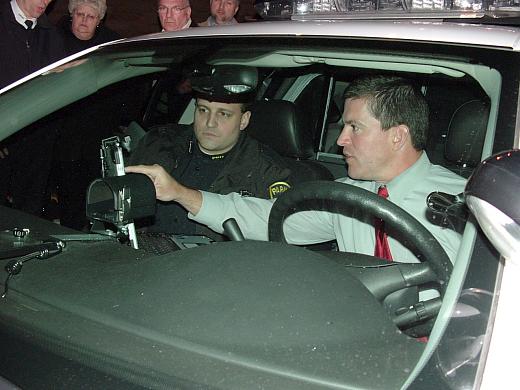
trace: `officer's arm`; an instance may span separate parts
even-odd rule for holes
[[[155,164],[150,166],[144,165],[129,166],[124,169],[128,173],[139,173],[147,175],[153,182],[156,192],[156,199],[163,201],[174,201],[178,203],[182,206],[189,212],[194,215],[198,213],[201,207],[202,201],[202,196],[200,192],[182,185],[169,175],[164,168],[159,165]]]

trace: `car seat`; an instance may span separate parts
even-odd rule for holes
[[[330,103],[327,115],[326,122],[327,131],[325,135],[324,149],[325,153],[340,154],[341,156],[343,148],[339,146],[336,142],[343,129],[344,125],[342,119],[342,111],[336,101],[333,98]]]
[[[270,100],[268,101],[258,101],[252,104],[250,108],[252,114],[249,125],[246,130],[249,135],[260,142],[269,146],[281,155],[288,164],[292,172],[292,179],[294,183],[313,180],[333,180],[333,175],[326,167],[312,159],[314,155],[313,134],[309,124],[305,122],[304,116],[299,113],[297,106],[292,102],[281,100]]]
[[[461,104],[453,114],[449,123],[447,137],[445,145],[444,156],[447,162],[447,167],[465,178],[469,177],[473,170],[481,161],[483,148],[489,116],[489,104],[479,99],[474,99]]]

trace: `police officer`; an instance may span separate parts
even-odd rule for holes
[[[224,88],[222,76],[232,74],[220,65],[206,77],[190,78],[196,99],[193,125],[168,125],[155,128],[148,132],[140,141],[130,158],[130,164],[160,164],[176,179],[187,186],[221,194],[236,192],[246,196],[273,198],[290,188],[289,179],[291,172],[284,160],[270,148],[249,137],[244,131],[249,123],[251,112],[247,110],[247,105],[253,99],[258,77],[255,69],[239,70],[237,74],[238,82],[249,84],[246,92],[235,93]],[[185,209],[174,202],[159,202],[154,220],[147,231],[192,234],[205,234],[220,241],[223,237],[187,218]]]

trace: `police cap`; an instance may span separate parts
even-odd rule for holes
[[[210,101],[214,101],[226,103],[248,103],[254,100],[258,81],[258,70],[254,67],[239,65],[209,65],[205,64],[194,67],[188,74],[195,97],[204,99]]]

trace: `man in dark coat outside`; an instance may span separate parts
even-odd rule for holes
[[[65,53],[62,40],[58,34],[56,29],[50,22],[44,12],[51,0],[0,0],[0,53],[0,89],[21,78],[47,65],[64,57]]]
[[[65,53],[62,39],[55,28],[46,17],[45,10],[51,0],[0,0],[0,89],[25,76],[43,67],[64,57]],[[56,136],[53,123],[42,120],[29,126],[8,139],[0,142],[0,204],[8,204],[16,208],[35,214],[41,214],[46,200],[46,187],[51,163],[48,154],[53,148]]]

